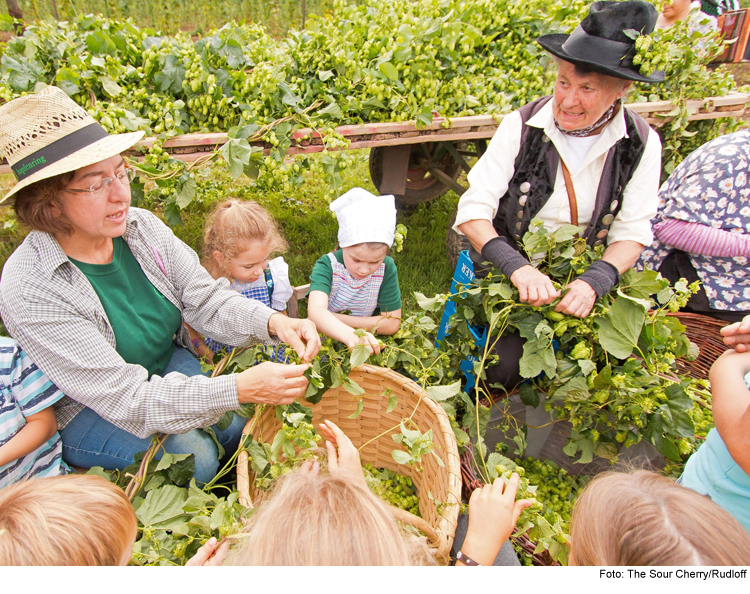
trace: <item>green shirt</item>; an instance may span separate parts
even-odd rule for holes
[[[113,238],[113,258],[111,263],[99,265],[81,262],[69,258],[85,275],[99,297],[115,336],[117,353],[128,363],[142,366],[147,369],[149,377],[155,374],[162,375],[172,356],[174,348],[173,338],[182,323],[180,311],[152,285],[140,267],[127,244],[121,237]]]
[[[374,315],[378,315],[382,312],[391,312],[402,308],[401,295],[398,280],[396,264],[390,256],[386,256],[384,260],[384,274],[378,297],[378,306]],[[333,270],[331,262],[327,254],[317,260],[311,273],[309,293],[314,290],[321,291],[330,295],[333,279]],[[343,253],[340,249],[334,252],[334,256],[339,263],[344,264]]]

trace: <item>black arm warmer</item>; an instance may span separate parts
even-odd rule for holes
[[[482,257],[502,270],[502,272],[509,278],[520,267],[531,264],[528,260],[507,243],[506,239],[501,237],[494,237],[485,244],[481,251]]]
[[[614,285],[618,284],[620,280],[619,272],[615,266],[610,263],[603,260],[599,260],[592,263],[590,267],[582,274],[577,279],[582,280],[591,286],[595,290],[598,299],[608,293]]]

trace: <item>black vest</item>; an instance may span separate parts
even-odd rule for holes
[[[514,173],[505,195],[501,198],[493,226],[501,237],[505,237],[510,245],[520,249],[520,240],[528,229],[530,222],[547,202],[553,191],[560,158],[555,146],[546,135],[543,129],[526,125],[527,121],[543,107],[552,97],[548,96],[534,101],[519,109],[522,120],[522,132],[520,149],[514,164]],[[641,160],[649,132],[649,127],[645,120],[624,107],[627,135],[618,141],[608,152],[598,188],[594,210],[590,222],[583,235],[590,245],[602,245],[611,224],[622,206],[622,194]]]

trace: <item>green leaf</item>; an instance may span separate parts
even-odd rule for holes
[[[357,344],[352,350],[350,358],[350,366],[352,369],[366,362],[370,355],[370,351],[368,347],[363,344]]]
[[[590,397],[590,393],[588,389],[586,377],[576,376],[571,379],[553,393],[552,398],[554,400],[564,400],[574,402],[587,401]]]
[[[342,111],[338,104],[332,101],[328,106],[322,109],[317,111],[316,115],[323,117],[327,117],[333,120],[338,120],[342,119],[343,115]]]
[[[334,73],[330,70],[326,70],[324,71],[320,71],[317,73],[320,80],[325,82],[326,81],[333,77],[334,77]]]
[[[384,62],[379,65],[379,69],[381,73],[389,79],[393,81],[397,80],[399,77],[399,73],[397,69],[394,65],[389,62]]]
[[[588,376],[596,371],[596,364],[592,360],[588,359],[583,359],[577,361],[579,367],[581,371],[584,376]]]
[[[253,149],[245,138],[231,138],[220,148],[220,153],[226,162],[233,179],[237,179],[244,171],[245,167],[249,165],[251,156]]]
[[[89,469],[86,473],[88,475],[98,476],[103,478],[108,481],[112,482],[112,478],[109,473],[106,472],[102,467],[98,466],[94,466]]]
[[[554,377],[556,370],[557,362],[551,340],[545,338],[534,340],[527,340],[523,346],[523,354],[519,364],[520,375],[525,378],[535,378],[543,372],[550,377]]]
[[[519,385],[519,393],[522,403],[528,406],[538,407],[540,403],[540,395],[532,382],[525,382]]]
[[[398,399],[396,394],[395,393],[391,393],[388,400],[388,404],[387,406],[386,413],[389,413],[393,411],[396,407],[398,403]]]
[[[405,465],[411,462],[411,458],[410,454],[402,450],[394,449],[391,453],[394,460],[399,464]]]
[[[182,508],[187,498],[187,490],[172,485],[168,485],[148,492],[143,502],[136,512],[136,515],[144,527],[151,526],[183,516],[184,512]]]
[[[360,399],[357,403],[357,406],[355,412],[351,414],[353,415],[348,416],[349,419],[354,419],[358,417],[361,413],[363,409],[364,405],[364,401]]]
[[[176,198],[175,202],[179,209],[185,209],[193,200],[197,190],[197,184],[194,178],[191,175],[183,184]]]
[[[228,428],[231,424],[234,418],[234,411],[228,411],[222,415],[216,424],[217,428],[221,431],[223,431]]]
[[[154,77],[154,81],[159,85],[159,89],[163,92],[168,92],[177,95],[182,93],[183,82],[185,78],[186,70],[181,61],[176,55],[168,55],[162,68]]]
[[[619,359],[625,359],[629,357],[637,345],[640,334],[646,319],[646,313],[643,308],[629,300],[616,298],[607,317],[597,319],[599,340],[602,347],[608,352]]]
[[[427,394],[434,400],[438,401],[438,402],[446,400],[458,394],[461,389],[461,381],[459,380],[449,385],[433,386],[428,386],[426,389]]]
[[[343,381],[343,386],[346,391],[354,396],[358,396],[364,394],[365,392],[358,383],[346,376]]]
[[[104,91],[108,96],[114,98],[121,94],[123,91],[122,87],[115,82],[110,76],[104,76],[100,78],[101,85]]]
[[[444,301],[440,302],[440,296],[438,295],[428,298],[423,294],[419,292],[414,292],[414,295],[420,308],[426,311],[436,311],[440,309],[444,306]]]
[[[247,449],[251,464],[252,470],[258,475],[262,474],[269,464],[268,455],[264,448],[258,442],[253,442]]]

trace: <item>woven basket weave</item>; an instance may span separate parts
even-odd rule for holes
[[[361,462],[397,472],[412,479],[419,495],[420,519],[410,513],[390,507],[396,518],[421,530],[428,538],[428,544],[437,561],[447,563],[457,523],[461,493],[461,472],[456,440],[448,418],[441,406],[428,397],[425,391],[414,382],[391,370],[363,364],[350,372],[349,377],[363,388],[363,409],[356,419],[347,418],[357,409],[356,399],[342,387],[330,389],[318,404],[312,406],[314,425],[328,419],[337,424],[360,450]],[[423,471],[419,472],[412,467],[396,464],[390,452],[399,447],[390,436],[400,432],[399,423],[413,413],[412,419],[422,433],[432,428],[434,450],[444,463],[441,467],[434,455],[422,456]],[[245,450],[238,457],[237,478],[240,503],[248,507],[263,500],[267,494],[254,486],[255,475],[249,465],[249,457]],[[247,423],[242,435],[250,434],[257,440],[270,443],[281,426],[272,407],[259,408],[258,412]],[[389,397],[383,396],[388,388],[398,398],[398,404],[392,412],[386,412]],[[439,514],[435,502],[443,503]],[[429,491],[434,501],[426,496]]]
[[[730,323],[700,314],[682,312],[666,314],[677,318],[685,327],[688,338],[698,346],[700,350],[699,356],[695,361],[689,362],[683,359],[677,360],[677,368],[679,372],[695,379],[708,379],[708,372],[716,359],[729,348],[724,344],[720,329]]]

